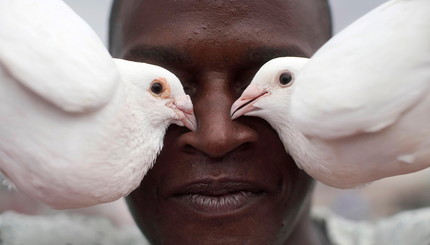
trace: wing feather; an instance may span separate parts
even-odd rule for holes
[[[430,91],[430,0],[392,0],[382,5],[361,18],[329,41],[318,51],[297,77],[291,103],[291,113],[299,128],[307,135],[325,138],[337,138],[364,132],[372,132],[380,130],[396,122],[402,114],[419,103]]]
[[[1,0],[0,5],[0,69],[2,69],[17,82],[49,102],[67,112],[83,112],[99,108],[109,102],[117,87],[119,80],[119,74],[111,57],[98,37],[88,25],[62,1],[58,0]]]

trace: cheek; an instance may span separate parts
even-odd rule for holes
[[[263,143],[259,148],[265,159],[265,168],[269,174],[266,177],[272,181],[276,181],[277,187],[276,191],[272,193],[274,201],[273,209],[271,211],[271,216],[280,218],[281,220],[276,221],[283,223],[283,229],[290,229],[296,220],[296,219],[300,217],[302,208],[311,194],[314,183],[313,179],[302,170],[298,168],[291,156],[287,154],[279,137],[275,130],[265,121],[256,118],[261,124],[265,124],[265,127],[259,127],[259,135]],[[295,209],[295,213],[291,211]]]

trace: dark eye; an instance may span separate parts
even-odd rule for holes
[[[292,74],[288,72],[284,73],[282,73],[279,78],[279,80],[280,84],[285,85],[287,85],[292,82],[293,78]]]
[[[183,84],[184,91],[186,94],[191,96],[192,95],[195,93],[196,88],[192,86],[186,85]]]
[[[152,93],[157,94],[161,94],[163,91],[163,87],[161,83],[157,82],[156,82],[151,85],[151,89]]]

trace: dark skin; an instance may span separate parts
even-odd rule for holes
[[[329,20],[321,8],[321,0],[279,1],[226,1],[182,1],[129,0],[121,2],[111,42],[111,51],[115,57],[160,65],[172,71],[180,78],[187,93],[191,96],[198,123],[197,131],[191,132],[184,127],[170,126],[166,134],[164,147],[154,166],[145,177],[140,187],[128,196],[128,204],[137,223],[147,238],[154,244],[298,244],[311,245],[324,244],[324,238],[311,222],[309,211],[313,180],[296,166],[293,160],[286,152],[276,132],[264,120],[253,117],[243,117],[233,121],[229,118],[231,105],[240,95],[260,66],[272,58],[283,56],[295,56],[310,57],[330,36]]]

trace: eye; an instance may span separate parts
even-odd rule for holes
[[[169,84],[165,78],[161,77],[153,80],[150,85],[148,91],[151,95],[157,98],[166,99],[170,98],[171,94],[171,89]]]
[[[161,94],[163,91],[163,86],[162,84],[158,82],[155,82],[151,84],[151,92],[157,95]]]
[[[186,85],[183,84],[183,87],[184,91],[186,94],[191,96],[192,95],[195,93],[196,89],[194,86]]]
[[[292,82],[293,78],[292,74],[288,72],[287,72],[280,74],[279,80],[280,84],[285,86],[286,85],[290,84]]]

